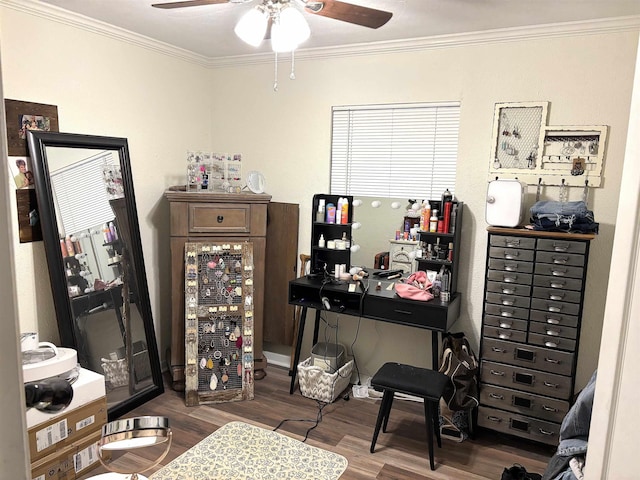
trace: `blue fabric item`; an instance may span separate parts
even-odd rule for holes
[[[586,453],[589,433],[594,396],[597,371],[595,371],[588,383],[578,396],[576,402],[571,408],[563,420],[560,431],[560,442],[557,453],[564,456],[572,456]]]
[[[538,201],[531,207],[530,212],[532,217],[536,215],[546,214],[568,216],[574,215],[579,217],[585,215],[589,211],[584,201],[563,202],[553,201]]]

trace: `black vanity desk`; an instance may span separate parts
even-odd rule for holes
[[[290,373],[291,377],[290,394],[293,393],[304,333],[307,309],[312,308],[316,310],[313,340],[314,346],[318,339],[320,315],[324,308],[321,298],[326,297],[331,303],[331,311],[347,315],[430,330],[432,331],[432,369],[439,369],[439,333],[446,333],[459,316],[460,306],[460,293],[453,293],[449,302],[441,302],[438,298],[427,302],[404,299],[397,296],[394,289],[386,290],[392,282],[371,275],[363,281],[365,286],[369,285],[367,292],[363,294],[362,288],[357,284],[355,291],[349,293],[349,285],[354,282],[326,283],[322,277],[308,276],[289,281],[289,304],[302,307],[296,342],[294,349],[294,368]],[[382,283],[380,290],[375,290],[378,282]]]

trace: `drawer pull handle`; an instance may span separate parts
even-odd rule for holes
[[[564,288],[566,284],[565,282],[551,282],[550,285],[551,288]]]
[[[504,329],[509,329],[513,326],[511,325],[513,324],[505,322],[501,322],[499,326]]]
[[[552,317],[546,317],[546,319],[547,323],[551,324],[556,325],[560,323],[560,320]]]
[[[508,239],[505,241],[505,245],[508,247],[516,247],[520,246],[520,240],[516,239]]]
[[[556,408],[550,407],[546,405],[542,405],[542,408],[546,411],[553,412],[557,412],[560,411]]]
[[[514,300],[512,299],[506,298],[502,298],[501,301],[502,305],[509,306],[513,306],[514,304]]]
[[[224,216],[220,215],[218,215],[217,218],[217,222],[219,223],[223,223],[224,219]]]
[[[552,257],[552,260],[554,264],[561,264],[563,265],[567,263],[568,261],[568,257]]]
[[[552,300],[557,301],[561,301],[563,300],[565,295],[563,294],[561,295],[552,293],[552,294],[549,295],[549,299]]]
[[[506,252],[505,250],[504,257],[505,259],[510,260],[516,259],[519,255],[519,252]]]
[[[511,288],[506,287],[502,287],[502,293],[507,294],[514,294],[516,290]]]
[[[507,353],[507,351],[506,349],[502,349],[497,347],[492,347],[492,351],[498,353]]]
[[[518,269],[517,264],[505,264],[504,269],[505,267],[505,270],[510,272],[517,271]]]
[[[558,384],[551,383],[546,381],[543,382],[544,386],[551,388],[558,388]]]
[[[411,311],[401,310],[395,309],[394,312],[407,315],[412,315],[412,313]]]
[[[540,428],[539,431],[542,434],[548,436],[553,436],[554,434],[553,432],[547,431],[543,429]]]
[[[547,329],[546,332],[547,335],[552,336],[558,336],[560,335],[560,331],[555,330],[551,329]]]
[[[498,336],[500,339],[504,339],[506,340],[511,338],[511,332],[499,332]]]
[[[509,318],[513,316],[513,311],[504,310],[500,310],[500,315],[503,317],[507,317]]]
[[[560,361],[556,359],[552,359],[547,357],[545,357],[545,361],[552,364],[560,364]]]
[[[488,416],[487,419],[494,422],[498,423],[502,422],[502,419],[498,417],[494,416]]]
[[[503,376],[506,374],[503,372],[496,371],[492,369],[491,368],[490,372],[492,375],[499,376]]]
[[[554,342],[550,342],[548,341],[543,344],[547,347],[553,348],[557,348],[558,346],[558,344]]]
[[[559,306],[555,306],[551,305],[549,306],[548,307],[548,311],[552,312],[557,313],[561,311],[561,307]]]
[[[565,243],[555,243],[554,241],[553,247],[555,252],[567,252],[569,249],[569,244]]]
[[[493,393],[491,393],[490,392],[489,397],[494,399],[503,400],[505,396],[497,394]]]
[[[555,269],[551,271],[551,274],[554,276],[565,276],[567,272],[567,271],[565,268],[564,270],[560,269]]]
[[[517,276],[504,276],[503,279],[504,282],[507,283],[512,283],[516,282],[517,278]]]

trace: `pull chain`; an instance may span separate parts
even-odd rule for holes
[[[289,78],[292,80],[295,80],[295,50],[292,50],[291,55],[291,70]]]
[[[564,202],[563,203],[567,201],[567,194],[568,196],[567,186],[564,179],[562,179],[562,183],[560,187],[559,196],[560,198],[560,202]]]
[[[584,186],[583,191],[582,199],[586,207],[587,204],[588,206],[588,178],[585,182]]]
[[[274,75],[274,80],[273,89],[276,93],[278,90],[278,54],[279,53],[275,52],[275,56]]]

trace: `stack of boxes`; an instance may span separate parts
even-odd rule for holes
[[[75,480],[100,464],[97,453],[97,444],[101,437],[101,428],[107,421],[107,407],[104,376],[81,368],[78,378],[73,385],[74,395],[71,404],[65,409],[56,413],[46,413],[33,408],[29,409],[26,414],[31,464],[31,480]]]

